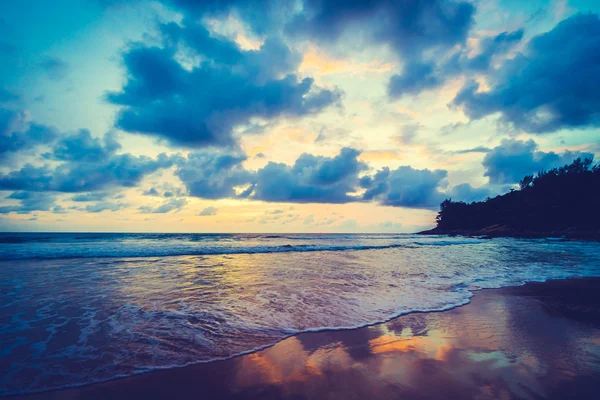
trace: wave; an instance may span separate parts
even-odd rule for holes
[[[257,254],[303,252],[379,250],[401,248],[411,248],[429,246],[444,246],[478,244],[483,243],[483,240],[471,239],[466,240],[408,241],[384,244],[312,244],[308,243],[300,244],[256,245],[235,246],[220,244],[215,246],[205,245],[182,245],[174,246],[151,244],[138,245],[134,243],[121,242],[111,243],[99,243],[95,246],[71,246],[63,247],[58,251],[55,246],[44,247],[28,245],[24,248],[16,249],[10,246],[0,247],[0,260],[27,260],[90,258],[123,258],[185,256],[231,255],[240,254]]]
[[[260,254],[277,253],[300,252],[335,251],[352,251],[409,247],[410,245],[399,244],[383,245],[379,246],[375,245],[353,245],[341,246],[296,245],[284,244],[286,245],[275,246],[232,248],[211,248],[205,247],[197,249],[172,250],[168,249],[149,249],[134,251],[124,249],[119,251],[109,250],[105,251],[87,252],[78,252],[72,249],[70,254],[60,253],[55,252],[44,254],[22,254],[0,255],[0,260],[45,259],[99,258],[126,258],[149,257],[184,256],[222,255],[237,254]]]

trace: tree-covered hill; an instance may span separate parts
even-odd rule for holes
[[[519,189],[481,202],[474,202],[469,204],[448,199],[442,202],[437,218],[437,228],[421,233],[502,236],[538,237],[549,236],[600,239],[600,163],[594,166],[592,158],[578,159],[568,165],[524,177],[521,181]]]

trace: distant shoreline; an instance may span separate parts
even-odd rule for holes
[[[503,225],[496,224],[480,229],[441,229],[437,227],[429,230],[418,232],[415,234],[424,235],[440,235],[495,238],[502,237],[539,239],[546,238],[555,238],[573,240],[579,240],[600,241],[600,230],[593,231],[576,229],[570,229],[558,231],[515,230]]]

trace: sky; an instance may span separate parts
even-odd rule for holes
[[[0,5],[0,231],[247,232],[412,232],[433,227],[440,202],[447,198],[471,203],[515,189],[523,176],[600,154],[600,2],[579,0],[518,1],[514,0],[357,0],[346,2],[331,0],[213,0],[3,0]]]

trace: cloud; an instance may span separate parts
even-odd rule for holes
[[[492,150],[490,148],[483,146],[476,146],[476,147],[465,149],[455,151],[452,153],[459,154],[478,153],[488,153]]]
[[[179,211],[187,204],[187,200],[184,198],[173,198],[160,205],[155,207],[151,206],[142,206],[139,208],[140,212],[144,214],[151,213],[168,213],[172,211]]]
[[[55,195],[46,193],[42,193],[22,191],[14,192],[4,198],[10,200],[18,200],[20,204],[16,205],[0,206],[0,214],[6,214],[11,212],[15,212],[19,214],[28,214],[34,211],[50,211],[55,205]]]
[[[46,57],[45,59],[38,63],[38,65],[46,74],[50,79],[55,80],[60,80],[66,77],[68,72],[68,64],[61,60],[57,58],[53,57]]]
[[[165,25],[164,31],[169,41],[183,43],[220,67],[228,67],[233,64],[244,70],[246,64],[253,65],[247,54],[258,54],[264,51],[242,51],[226,39],[210,36],[203,28],[188,22],[204,18],[226,19],[228,15],[240,20],[258,37],[266,37],[265,45],[274,37],[283,35],[293,40],[304,38],[324,44],[333,44],[346,34],[353,34],[372,45],[385,45],[402,59],[407,61],[403,74],[396,75],[390,82],[389,92],[393,97],[406,93],[417,93],[421,90],[439,85],[445,77],[438,77],[434,63],[424,61],[424,55],[441,54],[457,46],[463,46],[474,21],[475,7],[471,2],[456,0],[382,1],[362,0],[342,3],[334,0],[305,0],[299,3],[268,0],[240,1],[206,1],[172,0],[167,1],[183,12],[185,28],[174,24]],[[285,71],[279,65],[288,65],[287,73],[297,72],[299,58],[281,57],[281,51],[257,58],[269,61],[260,63],[260,70],[271,71],[266,66],[276,66],[279,73]],[[491,52],[500,52],[503,43],[511,41],[512,36],[506,35],[483,41],[482,51],[477,59],[472,60],[472,64],[483,64],[492,57]],[[222,134],[199,134],[198,123],[194,125],[194,136],[206,137],[205,143],[218,143],[231,137],[227,133],[235,123],[246,122],[251,110],[243,110],[239,118],[222,127]],[[150,128],[155,129],[157,124],[139,122],[129,129],[148,133]],[[338,96],[332,91],[319,102],[324,106],[335,101]],[[168,67],[161,71],[168,72],[167,77],[182,74],[172,74],[174,68]],[[171,141],[173,136],[166,132],[157,133]],[[162,127],[172,125],[174,121],[163,121]],[[127,125],[128,118],[124,118],[123,123]]]
[[[592,127],[600,127],[600,93],[591,83],[597,81],[600,64],[600,18],[594,14],[579,14],[562,21],[552,30],[530,40],[524,52],[507,61],[491,76],[489,91],[480,91],[477,83],[471,82],[464,86],[453,101],[454,105],[461,106],[471,119],[478,119],[494,113],[500,113],[503,122],[511,124],[516,128],[532,133],[546,133],[564,129]]]
[[[201,153],[190,153],[185,161],[181,162],[175,174],[187,188],[188,195],[195,197],[210,199],[229,198],[236,197],[236,192],[235,187],[250,184],[253,179],[253,174],[245,169],[242,164],[247,158],[243,155],[235,155],[205,152]]]
[[[110,195],[109,193],[105,192],[90,192],[88,193],[84,193],[73,196],[70,200],[74,202],[84,202],[101,201],[103,200]]]
[[[110,211],[112,212],[120,210],[127,207],[127,204],[122,203],[106,202],[100,202],[93,204],[85,206],[85,211],[91,213],[97,213],[105,211]]]
[[[467,2],[448,0],[429,0],[402,2],[396,1],[373,1],[367,0],[348,2],[341,2],[333,0],[305,0],[304,5],[305,12],[297,16],[287,28],[288,32],[305,34],[316,40],[335,41],[345,32],[361,30],[368,35],[371,41],[388,45],[394,50],[405,56],[419,54],[427,50],[442,47],[449,48],[464,41],[473,22],[474,6]]]
[[[566,151],[561,154],[550,152],[537,151],[538,146],[533,140],[523,141],[512,139],[504,139],[500,145],[492,149],[485,157],[482,163],[485,169],[484,176],[488,177],[491,184],[513,184],[519,182],[524,176],[536,173],[541,170],[545,170],[570,163],[575,159],[579,157],[586,158],[594,156],[590,153]]]
[[[21,151],[29,150],[43,144],[47,144],[53,141],[57,138],[58,134],[54,129],[40,124],[31,123],[28,113],[24,111],[16,111],[0,108],[0,154],[4,162],[8,153],[15,153]]]
[[[358,183],[358,175],[361,171],[366,170],[367,166],[358,160],[359,150],[344,147],[336,157],[315,156],[307,153],[301,155],[292,166],[280,163],[269,162],[265,167],[257,171],[255,181],[254,191],[252,198],[258,200],[280,202],[315,203],[345,203],[357,200],[351,194],[355,189]]]
[[[281,20],[282,14],[286,14],[292,11],[295,4],[292,2],[283,2],[276,0],[230,0],[226,1],[214,0],[197,1],[195,0],[164,0],[168,3],[176,7],[186,15],[195,19],[202,16],[218,18],[233,15],[237,18],[240,18],[254,30],[258,35],[262,35],[274,32],[275,25],[281,24]]]
[[[489,197],[499,194],[488,186],[474,187],[467,183],[463,183],[455,186],[452,189],[448,191],[447,196],[455,201],[463,201],[469,203],[477,201],[481,201]]]
[[[450,78],[463,74],[483,73],[490,70],[494,57],[506,54],[510,50],[521,40],[524,34],[523,29],[511,32],[503,32],[498,35],[481,39],[478,53],[470,57],[468,48],[463,47],[453,53],[451,57],[440,62],[436,60],[409,59],[405,64],[402,73],[391,76],[388,86],[388,93],[391,98],[400,97],[407,94],[415,95],[429,89],[440,87]]]
[[[388,94],[392,97],[398,97],[405,94],[417,94],[424,90],[440,86],[443,82],[442,77],[435,72],[436,67],[434,63],[430,62],[415,61],[405,64],[402,74],[397,74],[392,76],[388,85]]]
[[[434,209],[448,194],[442,191],[447,185],[447,170],[419,170],[406,166],[393,170],[384,168],[371,175],[362,175],[368,168],[367,164],[359,160],[360,151],[350,148],[343,148],[336,157],[317,156],[304,153],[292,165],[270,162],[264,167],[255,171],[246,170],[242,164],[246,157],[227,154],[203,153],[193,153],[184,161],[179,164],[175,172],[185,185],[190,196],[212,199],[229,198],[244,198],[269,202],[306,203],[321,203],[378,202],[383,205],[415,208]],[[284,210],[279,209],[269,212],[269,218],[284,214]],[[356,194],[360,188],[365,190],[362,195]]]
[[[92,138],[89,132],[84,129],[74,134],[61,136],[54,146],[52,151],[43,155],[46,159],[61,163],[55,167],[49,165],[37,166],[26,164],[19,169],[0,174],[0,190],[56,191],[61,192],[87,192],[101,190],[113,187],[134,187],[147,175],[158,170],[171,167],[180,159],[180,155],[168,156],[163,153],[154,158],[143,156],[134,156],[130,154],[117,154],[119,146],[112,134],[105,135],[102,141],[96,138]]]
[[[271,162],[257,171],[246,170],[242,165],[246,158],[242,155],[213,153],[191,153],[185,161],[181,162],[175,172],[186,187],[190,196],[209,199],[232,198],[245,198],[272,202],[323,203],[344,203],[357,200],[349,194],[355,191],[358,181],[358,174],[367,169],[366,164],[358,160],[359,150],[344,147],[336,157],[315,156],[307,153],[303,154],[291,165]],[[245,188],[238,193],[235,188]]]
[[[453,63],[455,67],[461,70],[477,71],[481,72],[489,69],[495,56],[504,54],[511,50],[514,46],[522,40],[524,33],[523,28],[512,32],[505,31],[495,36],[485,37],[480,40],[478,53],[472,57],[468,57],[463,52],[456,55],[446,68],[451,68]]]
[[[128,73],[128,81],[120,92],[108,93],[107,98],[111,103],[121,106],[116,123],[117,127],[126,131],[151,135],[174,145],[193,147],[215,146],[226,147],[235,145],[234,129],[252,124],[253,119],[271,120],[281,117],[298,117],[320,112],[326,107],[339,101],[341,94],[337,89],[324,89],[316,87],[312,78],[300,79],[294,74],[301,60],[300,54],[293,51],[280,39],[273,37],[267,38],[258,50],[243,50],[234,42],[224,37],[211,35],[203,26],[185,20],[185,27],[173,23],[162,25],[164,47],[153,47],[137,44],[124,54],[124,63]],[[183,48],[191,59],[198,58],[202,60],[198,65],[182,65],[178,60],[178,54]]]
[[[109,158],[118,150],[122,147],[116,140],[115,135],[111,133],[107,133],[104,137],[102,142],[99,138],[92,137],[90,131],[86,129],[82,129],[74,134],[61,137],[53,147],[52,152],[42,155],[46,158],[60,161],[81,162],[92,163],[101,162]]]
[[[142,195],[147,196],[160,196],[160,194],[156,188],[153,187],[147,190],[143,191]]]
[[[363,200],[368,201],[378,201],[383,205],[414,208],[434,209],[438,207],[440,202],[444,199],[445,195],[438,190],[447,185],[446,179],[447,175],[447,171],[443,170],[436,170],[432,171],[427,169],[420,170],[407,166],[403,166],[391,171],[387,168],[380,169],[374,176],[368,176],[361,178],[361,186],[366,190],[363,196]]]
[[[214,207],[210,206],[205,208],[197,215],[202,216],[212,216],[216,215],[218,210]]]

